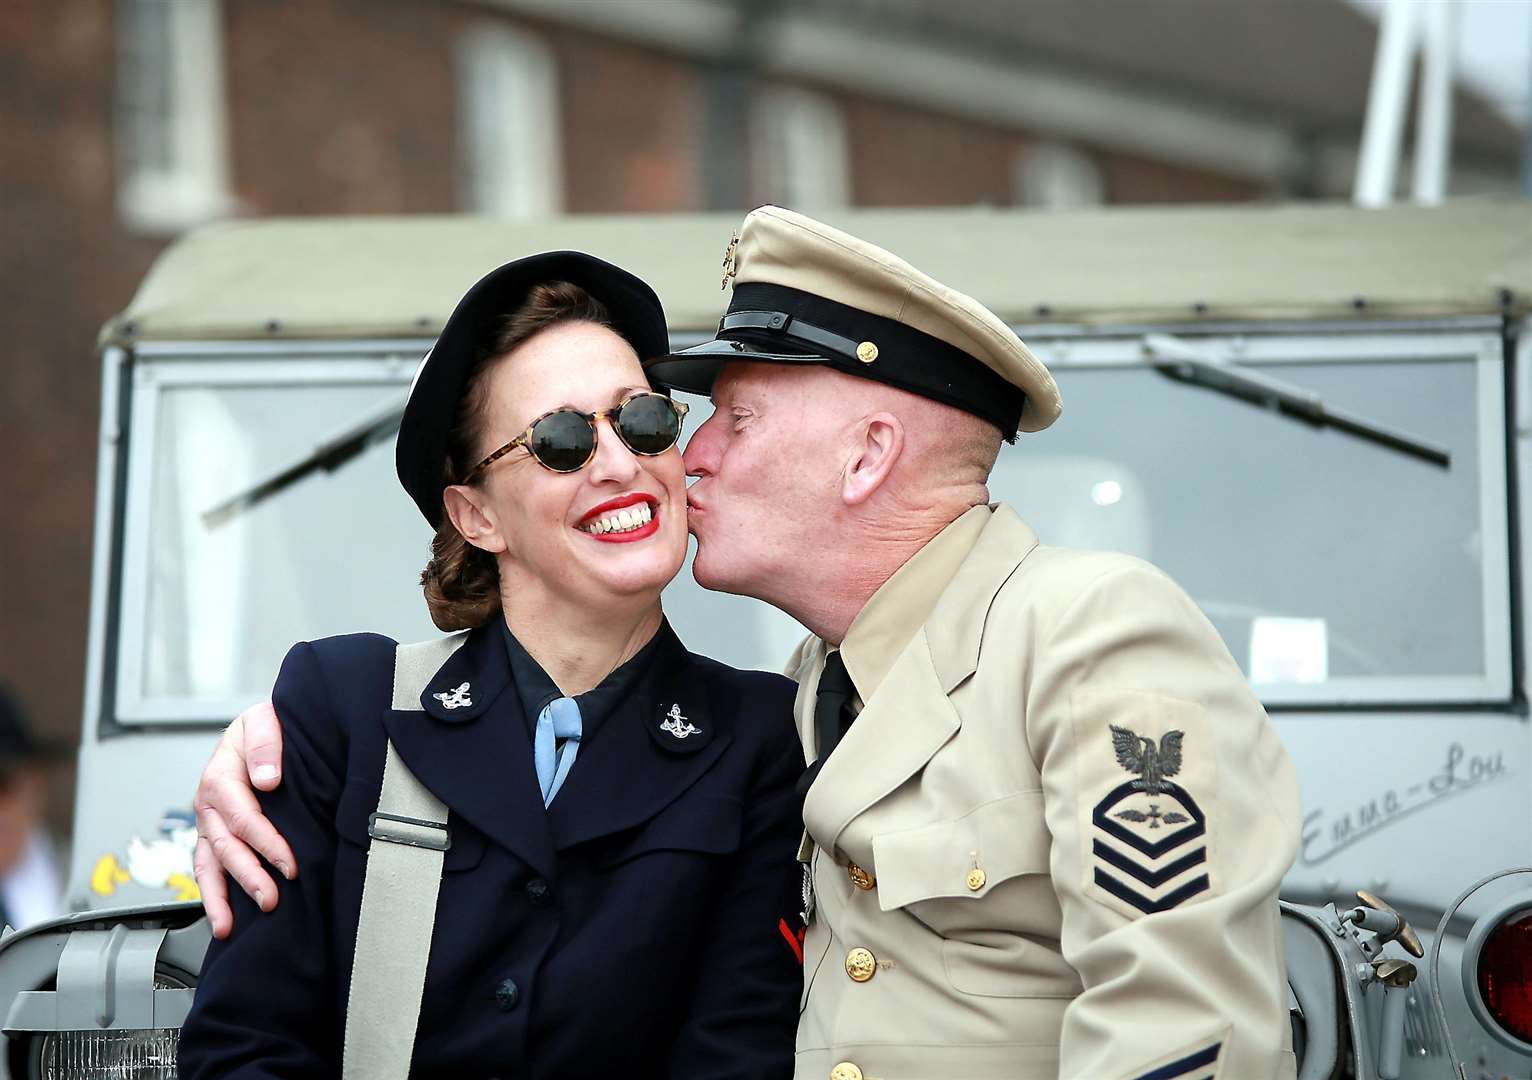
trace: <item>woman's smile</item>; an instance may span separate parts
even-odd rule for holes
[[[655,534],[659,528],[660,514],[659,499],[645,493],[633,493],[606,501],[588,511],[575,528],[597,541],[605,543],[629,543],[645,539]]]

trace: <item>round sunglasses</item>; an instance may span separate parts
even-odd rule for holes
[[[539,464],[553,472],[566,473],[578,471],[594,458],[597,445],[597,421],[606,417],[623,443],[637,456],[656,456],[669,450],[678,443],[682,419],[690,407],[659,393],[640,393],[626,399],[612,409],[586,413],[567,407],[554,410],[538,418],[520,435],[484,458],[467,473],[461,483],[468,483],[489,466],[518,447],[524,446]]]

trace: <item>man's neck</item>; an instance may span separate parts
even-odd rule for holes
[[[851,539],[844,538],[833,549],[814,559],[810,578],[790,597],[778,597],[771,601],[832,646],[840,645],[854,620],[876,593],[903,566],[960,515],[939,515],[921,522],[892,528],[885,526],[870,527]]]

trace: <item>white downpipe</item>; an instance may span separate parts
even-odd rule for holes
[[[1425,205],[1437,205],[1446,197],[1450,172],[1453,122],[1453,73],[1458,7],[1456,3],[1438,2],[1419,4],[1419,26],[1423,52],[1422,81],[1418,105],[1412,185],[1413,201]]]
[[[1386,205],[1392,200],[1399,161],[1405,114],[1408,100],[1415,29],[1416,5],[1409,0],[1390,0],[1381,15],[1377,50],[1371,77],[1367,110],[1353,194],[1354,203],[1371,208]]]

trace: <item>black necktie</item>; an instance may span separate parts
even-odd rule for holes
[[[854,719],[852,704],[855,688],[838,650],[828,653],[818,686],[814,714],[817,756],[800,779],[798,789],[800,799],[806,795],[824,762],[839,743]]]

